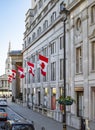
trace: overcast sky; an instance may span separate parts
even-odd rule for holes
[[[11,43],[11,49],[14,50],[20,50],[22,49],[23,39],[23,34],[25,30],[25,15],[29,8],[31,8],[31,0],[0,0],[0,47],[1,45],[0,50],[0,75],[4,74],[5,72],[5,63],[7,56],[8,49],[9,43],[10,41]]]

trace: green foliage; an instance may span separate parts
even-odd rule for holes
[[[64,98],[64,96],[60,96],[56,101],[58,101],[59,104],[64,105],[72,105],[74,101],[75,103],[75,100],[70,96],[68,96]]]

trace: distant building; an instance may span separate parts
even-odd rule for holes
[[[12,73],[12,69],[16,70],[17,72],[17,65],[22,66],[22,55],[21,50],[11,50],[11,42],[9,42],[8,53],[7,51],[7,56],[5,64],[5,73],[7,76],[7,81],[8,79],[8,75],[11,75]],[[22,95],[22,91],[20,83],[20,79],[18,75],[18,73],[16,73],[16,78],[11,80],[13,81],[10,83],[8,83],[9,87],[9,91],[10,90],[12,95],[14,98],[14,99],[18,98]]]
[[[11,43],[9,42],[8,52],[7,53],[7,57],[5,63],[5,74],[1,75],[0,76],[0,96],[8,96],[12,95],[12,87],[10,83],[8,81],[8,76],[11,72],[10,73],[11,67],[11,59],[8,54],[10,52],[11,48]]]
[[[15,99],[21,98],[19,97],[22,95],[22,91],[20,79],[18,73],[17,66],[22,66],[22,55],[21,50],[12,50],[9,52],[9,56],[11,59],[11,72],[13,68],[15,71],[16,69],[16,78],[12,80],[12,84],[11,82],[12,88],[12,95],[14,98]]]
[[[5,96],[7,97],[11,95],[12,94],[10,88],[9,89],[8,76],[5,74],[4,74],[0,76],[0,97]]]

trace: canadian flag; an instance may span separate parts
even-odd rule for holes
[[[46,76],[46,70],[48,62],[48,58],[39,54],[40,65],[41,69],[41,74],[44,76]]]
[[[8,75],[8,82],[10,82],[11,84],[13,77],[12,75]]]
[[[34,72],[35,74],[34,69],[34,64],[30,62],[27,62],[27,64],[29,67],[29,73],[31,73],[34,77]]]
[[[14,80],[16,77],[16,70],[12,69],[12,74]]]
[[[24,70],[21,66],[18,66],[19,77],[22,78],[24,78],[25,77]]]

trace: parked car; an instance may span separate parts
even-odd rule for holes
[[[16,122],[12,120],[7,120],[5,123],[5,125],[1,127],[3,130],[35,130],[33,124],[26,122],[22,122],[18,121]]]
[[[0,106],[7,106],[8,104],[7,103],[7,99],[5,98],[0,98]]]
[[[7,120],[8,116],[8,115],[5,109],[4,108],[0,108],[0,120],[5,121]]]

